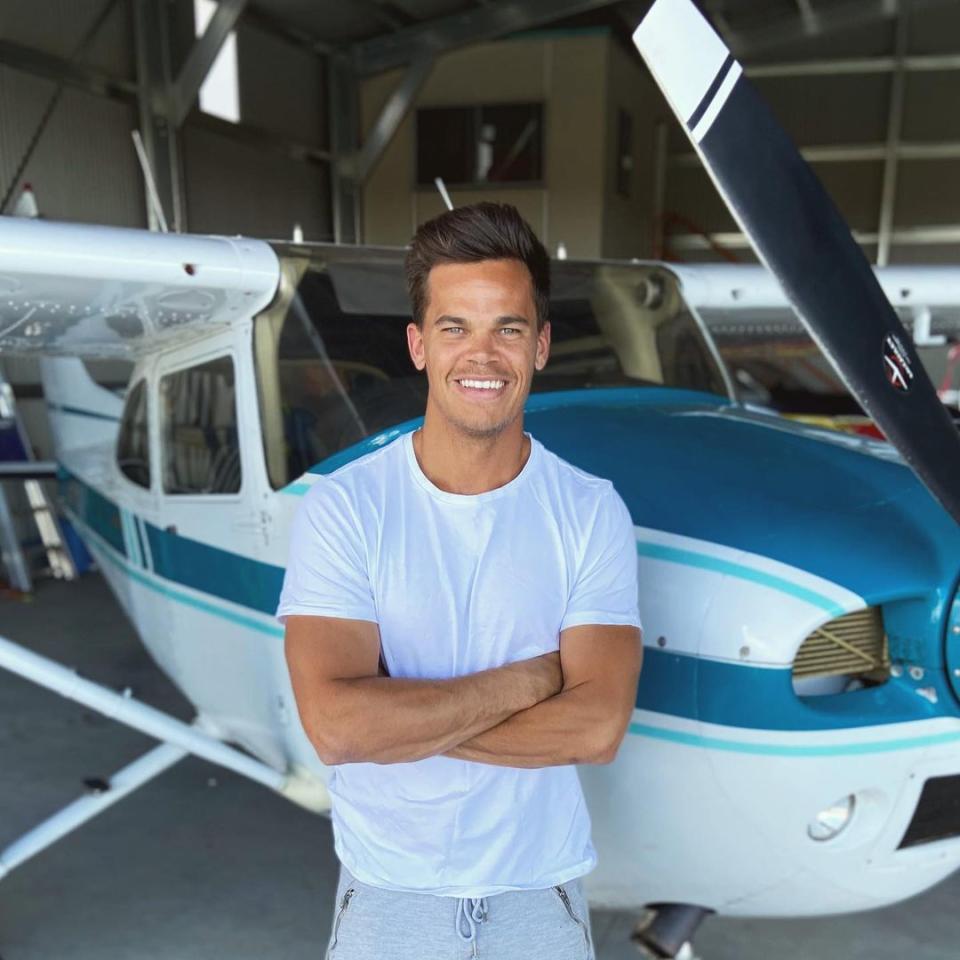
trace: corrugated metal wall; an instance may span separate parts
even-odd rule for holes
[[[130,136],[137,116],[131,103],[66,87],[19,181],[32,183],[44,217],[124,225],[143,225],[143,193]],[[4,0],[0,7],[0,40],[68,60],[73,59],[117,78],[132,79],[134,72],[130,10],[125,0],[47,0],[43,4],[26,0]],[[0,64],[0,190],[5,194],[59,85],[51,80]],[[107,9],[107,15],[81,54],[77,53],[81,40]]]
[[[129,132],[136,126],[136,111],[126,103],[67,88],[64,92],[20,179],[32,184],[42,215],[52,219],[135,226],[144,226],[143,188]],[[56,84],[0,65],[0,188],[5,194],[48,103],[56,89]]]
[[[82,38],[106,9],[108,14],[96,34],[79,58],[85,64],[116,76],[133,79],[135,75],[134,47],[131,41],[131,13],[128,0],[9,0],[0,2],[0,39],[63,58],[73,57]]]
[[[188,125],[184,129],[184,165],[186,169],[188,221],[191,232],[253,235],[274,239],[289,239],[294,223],[300,223],[306,240],[332,240],[328,200],[329,188],[326,171],[318,165],[297,161],[259,147],[242,144],[211,131]]]
[[[297,144],[319,151],[328,146],[324,88],[324,65],[321,58],[289,43],[241,24],[237,32],[241,110],[244,124],[278,140],[275,145],[237,142],[224,124],[215,129],[187,120],[183,138],[188,220],[190,232],[242,233],[273,238],[289,238],[295,222],[301,224],[306,240],[333,240],[328,164],[309,159],[294,159],[290,154]]]
[[[323,59],[311,51],[241,23],[238,29],[242,131],[190,117],[181,130],[188,226],[192,232],[242,233],[254,236],[288,237],[295,223],[300,223],[307,239],[332,239],[327,164],[297,152],[298,145],[323,152],[327,142]],[[139,124],[139,112],[132,94],[108,96],[67,85],[19,181],[32,183],[43,216],[53,219],[146,227],[143,183],[130,135]],[[131,0],[0,0],[0,42],[85,65],[110,77],[137,80]],[[7,191],[58,83],[23,65],[4,65],[0,47],[0,190]],[[184,48],[173,51],[173,63],[182,62],[192,40],[181,21],[190,17],[191,0],[183,0],[169,10],[177,20],[171,31]],[[81,40],[107,9],[107,13],[91,41],[78,53]]]

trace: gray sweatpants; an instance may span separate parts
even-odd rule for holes
[[[483,960],[594,960],[588,907],[579,878],[547,889],[507,892],[480,899],[397,892],[361,883],[341,864],[331,932],[325,960]]]

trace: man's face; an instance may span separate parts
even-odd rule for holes
[[[413,322],[407,328],[409,350],[417,370],[426,370],[429,386],[428,405],[459,430],[474,437],[491,437],[500,433],[521,416],[535,369],[542,369],[547,359],[550,341],[549,322],[538,333],[532,279],[524,263],[513,259],[439,265],[431,269],[427,281],[428,298],[421,331]]]

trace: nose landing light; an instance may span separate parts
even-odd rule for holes
[[[854,795],[848,795],[820,811],[808,825],[807,832],[811,839],[820,842],[832,840],[844,830],[852,817],[855,807],[855,799]]]

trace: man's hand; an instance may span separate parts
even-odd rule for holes
[[[375,622],[324,617],[289,615],[286,620],[285,653],[303,726],[323,763],[372,762],[385,763],[406,762],[440,754],[548,698],[555,696],[564,685],[560,654],[554,652],[466,676],[443,680],[416,680],[379,675],[379,630]]]
[[[539,767],[580,763],[607,763],[613,760],[628,726],[635,703],[637,684],[642,663],[641,630],[630,626],[585,625],[570,628],[561,634],[560,651],[564,675],[563,690],[448,751],[446,756],[498,765],[520,767]]]

